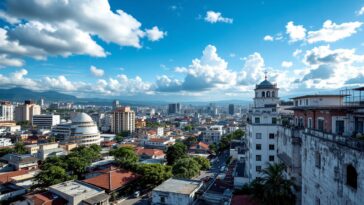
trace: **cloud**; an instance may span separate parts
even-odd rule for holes
[[[292,54],[293,57],[296,57],[302,53],[302,50],[300,49],[296,49]]]
[[[357,10],[357,15],[359,16],[364,14],[364,6],[362,7],[361,8],[358,12]]]
[[[244,65],[241,72],[238,75],[238,83],[242,85],[253,85],[258,82],[264,79],[264,77],[265,65],[264,60],[260,53],[256,52],[243,59],[245,60]]]
[[[96,67],[92,65],[91,67],[90,65],[90,72],[96,77],[102,77],[104,74],[104,70],[99,68],[96,68]]]
[[[355,22],[350,22],[339,24],[334,23],[330,20],[328,20],[323,23],[323,28],[319,30],[315,31],[308,31],[307,36],[307,42],[311,44],[312,43],[321,42],[319,41],[326,42],[333,42],[349,37],[357,32],[357,29],[361,27],[362,23],[357,21]]]
[[[7,88],[19,86],[33,89],[37,89],[37,83],[33,80],[29,78],[25,78],[28,73],[28,71],[24,69],[22,69],[9,74],[7,76],[0,74],[0,86],[3,88]]]
[[[0,68],[5,67],[20,67],[24,65],[24,63],[21,59],[13,58],[7,58],[9,57],[5,54],[0,54]]]
[[[275,39],[271,36],[269,35],[265,35],[267,36],[264,36],[263,40],[264,38],[264,41],[272,41]]]
[[[290,42],[295,42],[300,40],[304,40],[306,36],[306,29],[301,25],[294,25],[294,23],[295,22],[291,21],[287,23],[286,28],[286,32],[289,36],[290,38]]]
[[[212,23],[216,23],[220,22],[225,23],[229,23],[229,24],[233,23],[233,19],[231,18],[229,18],[223,17],[221,13],[219,12],[212,11],[208,11],[207,10],[206,15],[204,19],[206,22]]]
[[[164,38],[167,34],[167,32],[160,31],[157,26],[155,26],[151,29],[146,29],[146,34],[149,40],[152,41],[157,41]]]
[[[3,5],[3,10],[0,10],[0,17],[9,23],[11,26],[0,28],[0,54],[5,54],[10,57],[17,56],[28,56],[38,59],[46,59],[47,56],[62,56],[66,57],[72,55],[87,55],[97,57],[104,57],[108,54],[94,39],[95,37],[107,43],[114,43],[121,46],[127,46],[141,48],[141,39],[145,37],[152,41],[161,40],[166,34],[166,32],[162,32],[156,26],[150,29],[143,30],[139,21],[129,14],[119,9],[111,9],[108,0],[67,0],[63,1],[13,0],[6,0]]]
[[[75,85],[64,76],[63,75],[56,77],[44,77],[42,82],[39,83],[45,86],[49,89],[60,91],[76,91],[77,89],[76,85]]]
[[[165,75],[161,75],[163,76],[158,76],[156,82],[156,91],[163,92],[178,92],[182,90],[182,82],[176,79],[172,79],[169,77]]]
[[[284,68],[289,68],[293,66],[293,63],[289,61],[282,61],[281,66]]]

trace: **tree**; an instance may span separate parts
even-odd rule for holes
[[[97,145],[92,145],[89,147],[81,146],[76,148],[72,150],[70,155],[67,156],[74,156],[85,159],[86,161],[90,162],[90,163],[95,161],[99,159],[100,159],[101,155],[100,156],[101,147]]]
[[[182,178],[191,178],[199,174],[200,170],[200,165],[194,159],[190,158],[181,158],[183,159],[179,159],[173,166],[172,171],[174,175],[174,176]]]
[[[197,142],[197,138],[195,137],[188,137],[187,139],[183,141],[184,144],[188,147],[189,147]]]
[[[193,130],[193,126],[191,125],[186,125],[184,128],[185,131],[192,131]]]
[[[14,151],[15,153],[20,154],[26,154],[27,152],[27,151],[23,143],[19,142],[17,142],[16,144],[15,142]]]
[[[52,185],[56,184],[69,180],[73,179],[74,177],[69,176],[64,168],[57,166],[51,166],[44,170],[43,170],[35,176],[34,180],[34,184],[32,185],[32,189],[41,188],[41,189],[46,188]]]
[[[130,168],[138,162],[138,157],[132,147],[119,147],[121,148],[117,148],[110,151],[110,155],[114,156],[116,161],[122,166],[126,168]]]
[[[180,142],[178,142],[173,145],[169,147],[168,147],[166,155],[167,160],[167,164],[169,165],[173,165],[176,161],[182,158],[187,157],[187,146]]]
[[[66,168],[68,167],[65,156],[51,156],[47,158],[41,163],[40,169],[45,170],[52,166],[57,166],[61,167]]]
[[[197,162],[200,168],[200,170],[207,170],[211,168],[211,165],[209,160],[203,157],[199,156],[196,156],[191,159],[193,159]]]
[[[82,175],[86,172],[86,169],[89,165],[90,167],[91,162],[84,158],[83,158],[76,156],[69,156],[71,157],[67,157],[68,172],[69,170],[73,175],[77,175],[78,179],[81,179]]]
[[[139,167],[137,172],[143,176],[140,182],[144,186],[148,188],[152,188],[159,185],[160,184],[164,181],[173,176],[172,175],[171,167],[159,164],[141,164]]]
[[[217,145],[215,144],[211,144],[210,143],[209,148],[211,151],[211,152],[216,153],[217,151]]]
[[[1,148],[0,151],[0,157],[1,157],[7,154],[15,152],[14,151],[14,149],[12,148],[5,147],[7,148]]]
[[[119,143],[121,143],[123,141],[123,137],[120,135],[116,135],[115,137],[115,141]]]

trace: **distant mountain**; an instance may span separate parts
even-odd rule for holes
[[[13,88],[9,89],[0,89],[0,99],[2,100],[17,101],[32,100],[36,101],[42,98],[46,99],[48,101],[77,101],[78,98],[74,96],[53,91],[38,92],[23,88]]]

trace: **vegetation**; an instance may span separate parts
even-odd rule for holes
[[[20,142],[16,142],[18,143],[15,143],[14,150],[15,153],[20,154],[26,154],[27,152],[27,151],[24,144]]]
[[[192,131],[193,130],[193,126],[191,125],[187,125],[184,127],[184,131]]]
[[[35,176],[34,181],[34,183],[31,188],[34,189],[39,188],[41,189],[46,188],[52,185],[56,184],[69,180],[76,178],[72,176],[69,176],[64,168],[59,166],[51,165],[53,166],[49,166],[46,170],[42,170],[39,174]]]
[[[196,156],[191,159],[195,160],[198,163],[200,171],[201,170],[207,170],[211,168],[211,166],[210,162],[207,158],[199,156]]]
[[[212,144],[208,146],[210,147],[209,148],[212,153],[216,153],[218,149],[216,144]]]
[[[238,129],[238,130],[223,137],[218,145],[218,150],[216,151],[222,151],[228,149],[229,149],[231,141],[235,139],[240,139],[246,134],[240,129]]]
[[[117,143],[121,143],[123,140],[123,136],[121,135],[117,135],[115,136],[115,140]]]
[[[176,142],[175,144],[169,147],[168,147],[166,155],[167,160],[167,164],[169,165],[173,165],[174,163],[180,159],[187,157],[187,149],[186,145],[180,142]]]
[[[146,121],[146,127],[153,128],[162,127],[165,126],[157,122],[154,122]]]
[[[184,144],[188,147],[189,147],[194,144],[198,141],[196,137],[189,137],[183,141]]]
[[[199,174],[200,170],[200,166],[197,161],[192,158],[184,158],[177,160],[172,169],[174,176],[182,178],[190,178],[194,177]]]
[[[118,164],[124,168],[132,168],[138,161],[139,160],[138,157],[134,151],[135,150],[131,147],[119,147],[121,148],[117,148],[110,151],[110,155],[114,156],[116,161],[118,162]]]
[[[269,164],[267,168],[263,170],[263,178],[258,178],[250,183],[244,186],[240,192],[244,194],[248,194],[253,195],[254,198],[258,200],[263,204],[276,205],[291,205],[295,204],[295,198],[291,188],[293,187],[292,181],[284,178],[283,173],[285,166],[282,164]]]
[[[171,177],[172,177],[172,170],[170,166],[167,166],[159,164],[140,164],[137,170],[137,173],[141,174],[142,176],[140,183],[142,186],[148,189],[152,188],[159,185],[160,184],[164,181]]]
[[[13,148],[9,148],[7,147],[5,148],[1,148],[0,151],[0,157],[4,156],[5,155],[10,153],[14,153],[14,149]]]

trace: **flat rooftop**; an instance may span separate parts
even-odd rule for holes
[[[181,179],[177,179],[171,178],[167,180],[160,185],[153,189],[153,191],[168,192],[172,193],[176,193],[188,195],[190,194],[197,189],[200,188],[202,182],[198,180]]]
[[[95,195],[104,190],[95,187],[91,185],[88,185],[84,183],[72,180],[73,181],[69,181],[63,182],[62,183],[50,186],[51,191],[52,190],[55,190],[64,194],[75,197],[75,196],[86,195]]]

